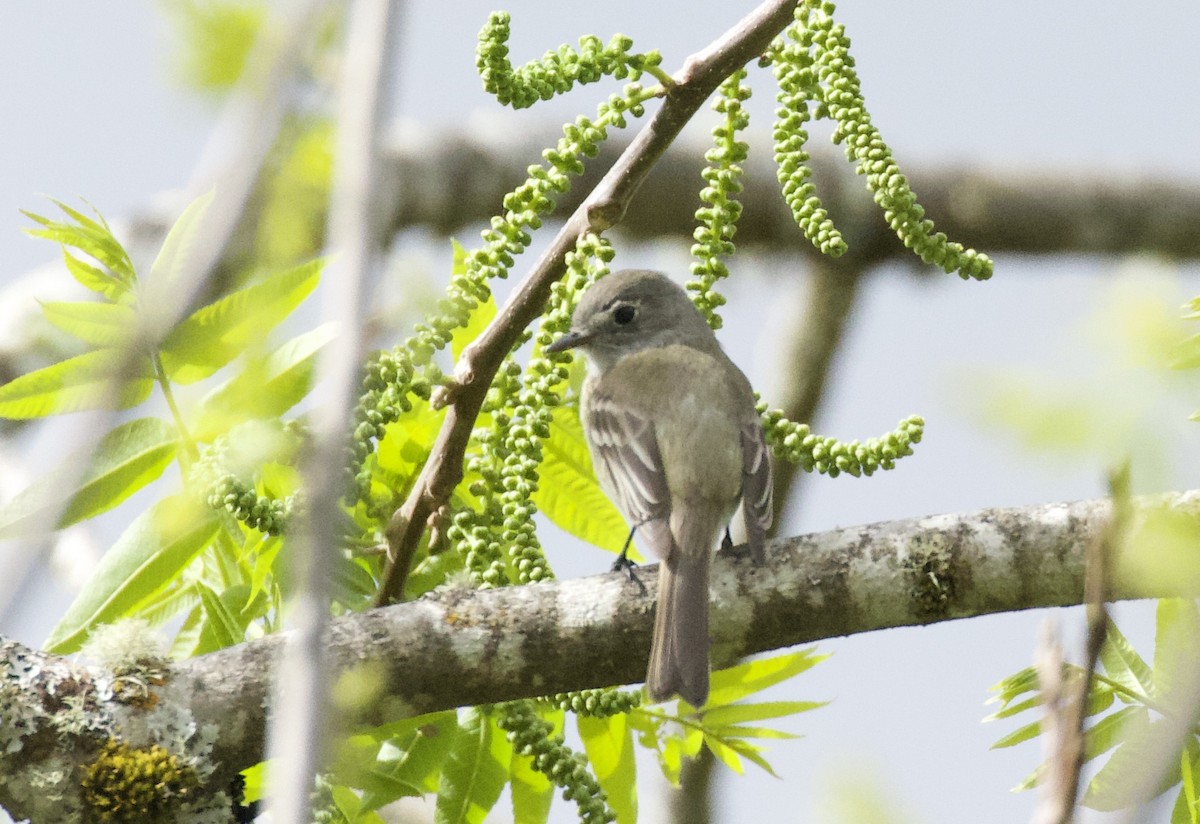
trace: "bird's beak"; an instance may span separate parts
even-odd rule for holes
[[[568,332],[558,339],[544,348],[545,353],[559,353],[577,347],[586,343],[593,337],[589,334],[572,330]]]

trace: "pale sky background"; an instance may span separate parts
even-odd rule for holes
[[[1156,177],[1200,182],[1200,105],[1192,91],[1200,71],[1200,3],[1025,0],[1000,4],[915,0],[907,3],[846,3],[841,7],[871,113],[903,166],[961,165],[1082,176]],[[835,372],[817,431],[845,438],[875,437],[914,411],[928,419],[926,439],[896,470],[869,480],[809,478],[800,508],[783,516],[787,533],[935,513],[1093,497],[1103,493],[1104,462],[1050,457],[1025,450],[1011,434],[981,425],[971,378],[994,371],[1036,373],[1059,385],[1104,372],[1105,356],[1094,347],[1094,313],[1113,302],[1111,283],[1136,267],[1115,260],[996,256],[996,277],[984,285],[941,276],[918,281],[898,267],[872,276]],[[783,781],[755,772],[721,781],[715,821],[743,824],[765,820],[836,821],[828,806],[838,787],[880,791],[899,821],[991,824],[1027,820],[1034,796],[1007,792],[1038,762],[1037,745],[990,753],[987,746],[1015,724],[980,725],[989,686],[1030,662],[1041,611],[827,641],[833,658],[772,694],[778,698],[833,699],[832,706],[787,722],[803,739],[772,743],[769,755]],[[0,10],[0,286],[55,256],[52,246],[22,236],[19,208],[46,209],[42,193],[69,200],[82,195],[110,218],[139,211],[159,193],[186,184],[212,123],[216,109],[172,80],[168,28],[152,3],[8,2]],[[660,48],[668,72],[750,10],[750,2],[489,3],[408,3],[399,51],[396,115],[412,120],[460,129],[495,128],[497,105],[480,90],[473,58],[477,30],[494,7],[514,13],[513,55],[520,62],[585,33],[631,35],[640,49]],[[765,275],[752,270],[732,292],[722,340],[769,396],[773,386],[772,343],[789,323],[774,293],[769,307],[753,289]],[[1144,487],[1194,488],[1198,430],[1181,422],[1198,405],[1186,400],[1162,405],[1160,420],[1175,423],[1169,455]],[[65,605],[66,590],[43,574],[5,618],[0,630],[37,645]],[[609,87],[591,87],[520,116],[538,124],[591,112]],[[676,248],[622,248],[619,264],[660,266],[682,274],[687,261]],[[1154,282],[1177,304],[1200,291],[1200,266],[1190,263]],[[1136,641],[1148,643],[1152,624],[1144,607],[1121,605],[1116,614]],[[565,575],[596,573],[609,562],[600,552],[554,557]],[[766,74],[758,76],[754,127],[767,129],[772,87]],[[645,782],[643,820],[656,821],[655,786]],[[34,466],[44,465],[45,436],[24,448]],[[1077,641],[1082,614],[1066,609],[1059,618]],[[574,821],[574,808],[557,801],[553,820]],[[787,269],[798,265],[780,257],[763,265]]]

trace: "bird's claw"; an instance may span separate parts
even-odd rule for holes
[[[633,570],[639,565],[627,556],[623,551],[612,566],[610,571],[617,572],[624,572],[630,581],[637,584],[642,594],[647,594],[647,588],[637,576]]]

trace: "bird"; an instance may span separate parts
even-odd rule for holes
[[[722,536],[729,543],[728,523],[741,502],[748,548],[755,564],[765,561],[764,537],[772,522],[772,469],[767,445],[750,381],[726,355],[708,323],[682,288],[662,272],[630,269],[612,273],[587,288],[574,311],[568,332],[545,348],[548,353],[577,349],[586,357],[587,373],[579,398],[580,417],[598,481],[630,525],[642,549],[660,561],[658,597],[646,683],[647,694],[656,703],[677,695],[698,709],[706,703],[709,691],[708,614],[710,561]],[[628,539],[617,565],[627,565]]]

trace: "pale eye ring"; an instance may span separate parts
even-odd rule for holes
[[[616,323],[620,325],[625,325],[631,322],[636,317],[636,308],[628,304],[622,304],[613,309],[613,317]]]

